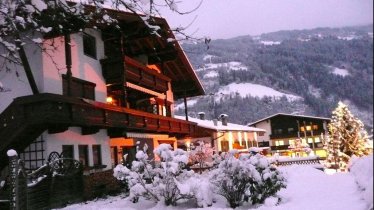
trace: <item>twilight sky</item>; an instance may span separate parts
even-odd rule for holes
[[[373,0],[203,0],[201,7],[195,12],[189,15],[180,16],[170,11],[163,11],[162,14],[167,20],[171,27],[186,26],[196,19],[188,29],[188,32],[200,37],[208,36],[214,39],[223,38],[230,38],[242,35],[258,35],[262,33],[291,29],[307,29],[319,27],[332,27],[360,25],[373,23]],[[195,7],[201,0],[182,0],[178,7],[180,11],[188,11]]]

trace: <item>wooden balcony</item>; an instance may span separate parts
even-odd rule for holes
[[[131,109],[114,106],[86,99],[75,98],[54,94],[44,93],[41,94],[16,98],[13,102],[4,112],[0,114],[0,147],[1,161],[0,168],[6,164],[6,151],[11,148],[18,150],[23,150],[37,137],[47,130],[51,133],[57,133],[65,131],[70,127],[74,126],[82,128],[82,135],[92,134],[97,132],[101,129],[107,129],[109,136],[113,137],[124,136],[124,132],[143,132],[162,133],[183,136],[187,135],[193,136],[199,131],[196,123],[148,113]]]
[[[135,84],[157,92],[162,93],[166,92],[168,89],[168,84],[171,80],[170,78],[156,71],[151,69],[137,61],[129,57],[125,56],[125,59],[105,59],[101,61],[103,71],[103,75],[106,80],[107,84],[119,84],[125,81],[130,82]]]
[[[284,133],[276,134],[272,134],[270,135],[270,139],[279,139],[292,138],[296,138],[298,137],[298,133],[296,132],[286,132]],[[317,130],[314,130],[313,132],[313,136],[320,136],[322,132],[323,133],[325,132],[321,129]],[[312,136],[312,132],[307,130],[306,135],[308,137]],[[304,132],[300,132],[300,138],[304,138]]]

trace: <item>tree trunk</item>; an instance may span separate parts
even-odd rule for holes
[[[15,42],[23,67],[30,85],[33,94],[39,94],[38,88],[35,81],[28,59],[20,38],[19,34],[17,34],[16,37],[17,40],[20,40]]]

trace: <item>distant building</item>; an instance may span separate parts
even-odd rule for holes
[[[189,121],[197,124],[199,128],[205,128],[204,133],[201,133],[199,138],[186,138],[182,140],[178,140],[178,147],[184,149],[189,150],[190,146],[198,141],[203,141],[212,145],[217,152],[226,152],[233,149],[237,149],[238,151],[247,152],[249,148],[254,147],[259,147],[258,136],[263,134],[265,130],[260,128],[250,127],[242,125],[232,123],[228,123],[228,116],[224,114],[220,115],[220,120],[205,120],[205,113],[199,113],[199,118],[193,118],[189,117]],[[181,119],[184,117],[175,117]]]
[[[280,155],[289,156],[297,156],[301,155],[305,157],[306,153],[296,153],[290,148],[294,148],[297,139],[301,139],[302,144],[310,147],[312,153],[321,157],[326,157],[326,153],[323,146],[321,135],[328,133],[327,125],[331,120],[328,118],[309,116],[278,113],[249,124],[247,125],[266,130],[265,135],[259,135],[258,138],[259,144],[270,146],[272,153],[280,153]]]

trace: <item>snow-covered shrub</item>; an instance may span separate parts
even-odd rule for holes
[[[268,159],[264,157],[259,154],[252,156],[243,156],[239,158],[251,165],[255,166],[256,170],[260,173],[261,179],[260,181],[254,181],[250,188],[250,193],[247,198],[253,204],[262,203],[268,198],[275,195],[280,189],[286,187],[285,179],[282,175],[276,168]]]
[[[204,168],[211,167],[213,158],[212,159],[213,153],[213,149],[210,144],[207,144],[202,141],[199,141],[197,146],[191,146],[191,150],[189,153],[189,159],[190,161],[193,165],[192,166],[199,169],[200,169],[200,174]]]
[[[349,164],[349,169],[350,173],[354,176],[357,183],[359,187],[362,191],[362,195],[364,199],[368,204],[368,209],[373,209],[373,154],[359,158],[355,157],[352,158],[350,163]]]
[[[145,151],[138,151],[136,155],[137,160],[132,162],[132,167],[130,169],[122,165],[117,165],[114,171],[114,176],[120,180],[127,180],[130,190],[130,197],[134,202],[138,201],[139,197],[143,197],[157,202],[162,200],[167,206],[172,205],[176,205],[176,202],[181,199],[191,198],[195,195],[189,191],[184,191],[182,186],[185,186],[185,182],[194,174],[193,171],[188,171],[184,168],[188,161],[188,157],[186,152],[179,149],[172,151],[170,144],[162,144],[153,151],[160,158],[160,162],[154,163],[149,159]]]
[[[275,167],[271,166],[267,159],[259,154],[255,155],[245,155],[237,159],[232,152],[230,155],[219,164],[218,168],[211,172],[211,182],[216,188],[216,192],[226,198],[231,207],[234,208],[240,206],[245,201],[251,201],[252,204],[261,203],[267,198],[274,195],[283,187],[285,187],[283,176],[279,173]]]

